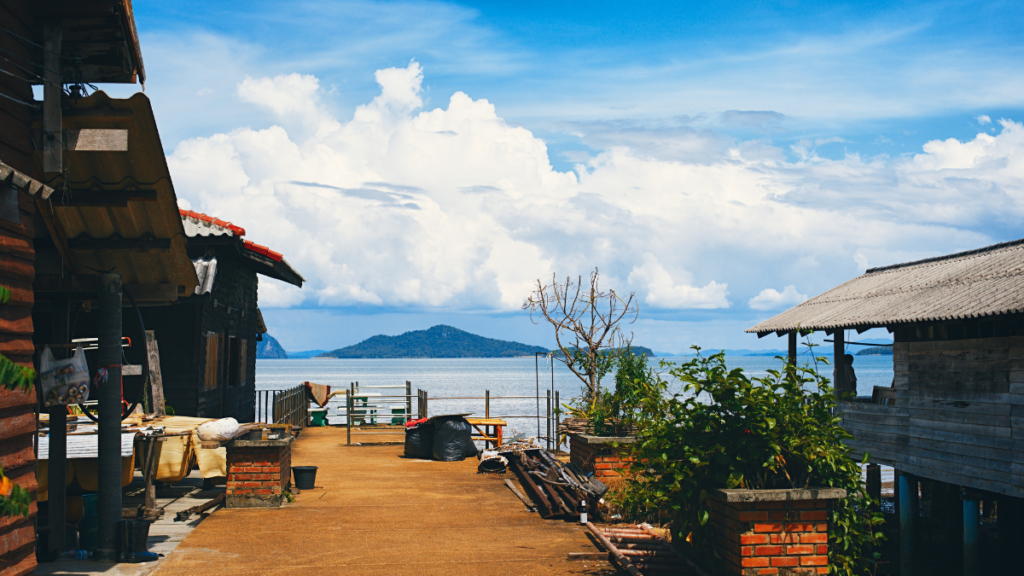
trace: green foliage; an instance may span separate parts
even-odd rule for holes
[[[357,344],[322,354],[317,357],[328,358],[487,358],[531,356],[535,353],[548,353],[547,349],[541,347],[481,337],[449,326],[439,325],[426,330],[412,331],[396,336],[377,335]]]
[[[629,433],[646,400],[652,397],[660,397],[667,388],[667,384],[659,378],[648,362],[649,355],[642,349],[636,350],[628,346],[614,356],[607,356],[612,361],[609,366],[604,367],[605,374],[615,367],[614,390],[602,390],[597,393],[592,402],[588,402],[585,388],[581,397],[573,400],[566,408],[573,417],[586,418],[595,436],[621,436]]]
[[[856,353],[857,356],[878,355],[893,355],[893,348],[889,346],[878,346],[866,348],[861,350]]]
[[[36,379],[36,371],[31,368],[20,366],[4,356],[0,354],[0,383],[4,387],[11,390],[27,390],[32,387]]]
[[[0,466],[0,516],[8,517],[19,515],[27,518],[29,515],[29,509],[32,499],[30,492],[3,475],[3,470]]]
[[[4,286],[0,286],[0,304],[6,304],[9,300],[11,296],[10,288]]]
[[[883,538],[879,528],[883,518],[861,484],[861,469],[842,442],[850,437],[835,416],[836,400],[828,380],[809,367],[784,366],[783,370],[770,370],[767,377],[750,379],[740,368],[728,369],[722,353],[704,357],[696,346],[696,357],[682,364],[662,363],[684,386],[684,393],[671,396],[663,394],[645,395],[633,418],[639,432],[637,442],[631,446],[634,465],[617,502],[632,517],[643,517],[656,511],[672,515],[675,541],[682,542],[688,538],[699,557],[710,558],[711,546],[707,531],[709,493],[719,488],[744,488],[751,489],[823,487],[846,488],[848,497],[834,505],[830,520],[830,563],[833,573],[847,575],[867,573],[876,558],[874,550]]]

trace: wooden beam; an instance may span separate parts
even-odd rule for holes
[[[33,291],[37,294],[60,294],[67,293],[86,296],[95,294],[99,279],[99,275],[81,274],[55,275],[41,274],[36,276],[33,285]],[[178,286],[174,284],[125,284],[122,289],[129,292],[139,302],[151,302],[156,301],[167,302],[176,301],[178,296]]]
[[[63,169],[62,154],[63,150],[62,133],[62,105],[63,91],[60,56],[62,45],[62,24],[60,20],[50,20],[43,23],[44,39],[43,75],[44,83],[43,124],[44,137],[43,146],[43,172],[48,173],[60,173]]]
[[[70,252],[65,234],[61,225],[56,219],[52,205],[48,200],[43,200],[40,195],[36,195],[34,200],[41,216],[43,219],[49,233],[50,237],[64,264],[70,273],[74,274],[76,270],[70,257]]]
[[[58,208],[63,207],[126,207],[129,201],[157,201],[158,194],[156,190],[118,190],[114,191],[98,190],[73,190],[66,194],[62,190],[58,190],[52,195]]]
[[[171,240],[146,236],[138,238],[125,238],[115,235],[105,238],[94,238],[83,235],[68,240],[68,246],[71,251],[106,251],[110,250],[121,251],[169,251],[171,247]]]
[[[154,331],[148,329],[145,333],[150,377],[150,385],[151,405],[156,416],[161,417],[166,415],[159,350]]]

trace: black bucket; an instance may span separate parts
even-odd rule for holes
[[[301,490],[314,489],[316,475],[318,468],[317,466],[293,466],[292,469],[294,475],[295,487]]]

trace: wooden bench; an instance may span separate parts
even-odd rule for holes
[[[467,418],[468,423],[480,434],[477,436],[473,436],[473,440],[481,440],[495,448],[502,446],[503,436],[503,427],[507,425],[506,421],[500,419],[490,418]]]

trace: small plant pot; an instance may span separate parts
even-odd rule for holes
[[[293,466],[292,469],[296,488],[300,490],[314,489],[316,475],[318,468],[317,466]]]

